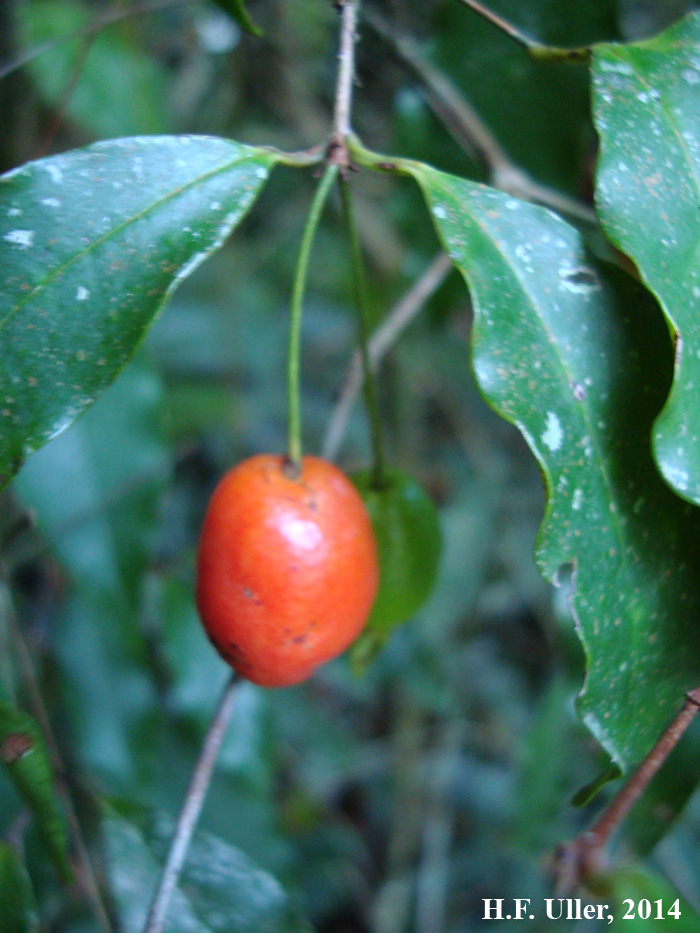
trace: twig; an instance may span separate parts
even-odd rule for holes
[[[489,168],[492,173],[511,165],[507,155],[490,129],[449,78],[440,70],[436,68],[421,54],[415,41],[411,38],[398,32],[383,16],[373,9],[364,8],[363,19],[387,42],[391,45],[396,55],[415,75],[420,81],[430,105],[460,146],[471,154],[476,154]]]
[[[571,890],[580,882],[600,869],[604,854],[603,850],[614,832],[643,793],[650,782],[688,728],[700,709],[700,686],[688,693],[680,711],[618,794],[589,830],[559,849],[556,858],[557,891],[564,893]]]
[[[230,720],[238,680],[232,675],[224,691],[204,741],[200,755],[189,785],[157,891],[144,928],[144,933],[162,933],[168,909],[184,863],[194,830],[201,812],[218,754]]]
[[[534,46],[539,45],[536,42],[503,18],[487,8],[477,0],[458,0],[485,20],[495,26],[512,39],[522,47],[529,51]]]
[[[573,48],[564,48],[545,45],[533,39],[509,22],[486,7],[478,0],[458,0],[464,5],[496,27],[522,47],[535,59],[542,61],[580,63],[588,61],[591,54],[590,46],[585,46]]]
[[[357,17],[360,0],[338,0],[341,17],[340,38],[338,59],[339,63],[333,121],[333,128],[326,152],[326,159],[329,164],[337,165],[342,177],[346,176],[351,166],[347,140],[351,133],[351,120],[352,94],[355,75],[355,52]]]
[[[363,16],[370,26],[392,46],[397,56],[420,80],[428,104],[461,148],[470,154],[476,154],[488,169],[491,184],[500,189],[517,197],[543,205],[587,224],[598,225],[594,210],[585,204],[534,180],[522,169],[514,164],[489,128],[463,94],[446,75],[425,59],[412,39],[398,34],[375,10],[365,10]]]
[[[351,119],[352,93],[355,74],[355,51],[357,16],[359,0],[343,0],[341,10],[341,25],[339,61],[333,128],[335,134],[341,138],[347,137],[351,132]]]
[[[423,274],[389,312],[368,342],[368,352],[370,364],[375,372],[382,359],[401,334],[416,316],[430,296],[440,287],[452,267],[451,259],[444,253],[439,253]],[[352,407],[361,389],[363,380],[361,356],[358,350],[351,360],[346,379],[325,436],[322,457],[333,460],[336,456],[346,429]]]
[[[103,902],[96,876],[69,791],[64,782],[64,777],[66,773],[47,710],[42,697],[30,652],[16,618],[5,580],[0,580],[0,584],[5,594],[5,609],[8,628],[12,638],[24,681],[30,698],[33,713],[41,729],[51,756],[52,764],[57,777],[57,788],[63,804],[80,870],[79,876],[86,896],[89,901],[100,929],[105,933],[111,933],[112,925]]]

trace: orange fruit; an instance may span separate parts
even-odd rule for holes
[[[303,457],[300,475],[296,475],[284,456],[259,455],[246,460],[225,475],[214,492],[206,513],[199,546],[197,577],[197,605],[206,632],[220,654],[243,678],[268,687],[287,686],[307,679],[317,666],[339,655],[356,639],[368,618],[377,590],[379,576],[377,550],[372,526],[361,497],[346,475],[331,463],[315,457]]]

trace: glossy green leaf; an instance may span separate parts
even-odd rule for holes
[[[385,483],[380,489],[375,486],[373,471],[369,470],[354,474],[351,479],[360,492],[369,513],[377,541],[380,570],[379,590],[365,629],[352,647],[353,664],[360,670],[373,658],[388,638],[392,628],[410,618],[422,605],[430,594],[436,580],[441,548],[441,536],[438,516],[432,500],[420,485],[399,470],[386,470]]]
[[[55,787],[55,777],[48,750],[39,726],[32,716],[2,702],[0,706],[0,759],[16,788],[31,812],[43,841],[61,878],[65,881],[71,880],[72,873],[68,857],[68,830]]]
[[[648,868],[639,866],[631,866],[604,874],[596,883],[603,887],[605,899],[612,898],[610,914],[615,918],[605,929],[624,930],[630,933],[663,933],[671,929],[677,933],[696,933],[700,926],[700,916],[668,881]]]
[[[16,851],[6,843],[0,840],[0,929],[5,933],[35,933],[38,929],[38,920],[35,902],[30,880],[25,868]]]
[[[286,893],[273,877],[260,869],[242,852],[214,835],[200,831],[195,834],[178,888],[174,893],[165,930],[169,933],[304,933],[310,933],[310,929],[293,908]],[[103,825],[107,848],[108,878],[123,933],[141,933],[145,919],[173,833],[173,824],[170,819],[126,803],[108,808]]]
[[[0,485],[7,483],[26,457],[71,423],[110,384],[129,359],[173,289],[222,243],[251,205],[275,161],[274,153],[219,139],[203,137],[155,137],[111,141],[26,165],[0,178]]]
[[[603,225],[614,243],[633,258],[644,281],[659,299],[675,338],[676,373],[669,399],[654,427],[655,455],[664,476],[679,494],[700,504],[700,407],[696,402],[700,380],[700,130],[700,13],[695,13],[657,37],[631,45],[601,45],[594,49],[594,108],[601,145],[596,181],[596,200]]]
[[[260,36],[264,33],[253,21],[248,12],[246,4],[243,0],[213,0],[217,5],[235,20],[242,29],[255,36]]]
[[[695,509],[675,496],[658,476],[649,448],[648,431],[668,389],[668,337],[663,321],[642,290],[623,275],[596,265],[573,228],[550,212],[416,163],[403,163],[423,187],[439,234],[468,284],[475,310],[473,345],[475,373],[485,396],[498,412],[518,426],[541,465],[549,498],[537,546],[537,562],[545,578],[555,580],[562,565],[574,565],[571,601],[586,654],[587,673],[578,708],[586,724],[624,771],[641,759],[682,704],[685,691],[697,683],[700,666],[700,588],[693,555],[700,535],[700,520]]]

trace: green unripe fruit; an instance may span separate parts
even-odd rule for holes
[[[392,629],[410,618],[422,605],[430,594],[436,579],[441,549],[441,535],[436,508],[422,486],[400,471],[387,469],[381,486],[376,485],[374,471],[368,470],[353,474],[351,478],[362,497],[371,519],[378,547],[380,578],[378,594],[365,629],[352,648],[351,659],[356,670],[363,670],[385,643]]]

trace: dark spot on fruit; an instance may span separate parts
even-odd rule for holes
[[[248,587],[243,587],[243,596],[247,599],[254,602],[258,605],[262,605],[262,601],[258,595],[254,591]]]

